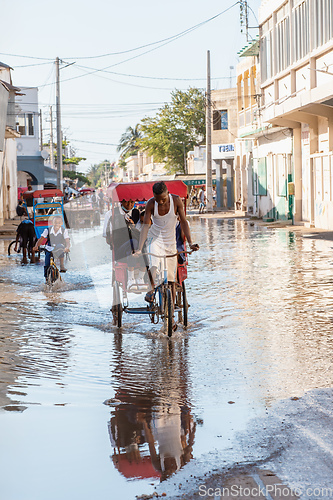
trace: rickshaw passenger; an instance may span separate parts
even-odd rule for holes
[[[184,233],[181,228],[179,217],[176,226],[176,243],[178,255],[177,257],[178,261],[179,264],[183,264],[186,260],[186,257],[184,253],[181,253],[185,251],[185,237]]]
[[[23,205],[23,200],[19,200],[16,208],[16,212],[18,216],[23,217],[21,216],[25,216],[29,217],[29,215],[26,209]]]
[[[140,213],[138,209],[134,208],[134,200],[122,200],[120,207],[115,207],[113,223],[111,217],[112,213],[111,209],[106,215],[104,225],[103,234],[114,253],[114,261],[127,262],[128,268],[128,280],[127,287],[133,289],[137,284],[141,285],[144,284],[143,276],[145,271],[139,271],[138,280],[135,280],[134,269],[137,263],[132,254],[137,249],[139,240],[140,232],[135,226],[140,217]]]
[[[173,254],[177,253],[176,234],[177,215],[179,216],[181,228],[189,245],[192,250],[198,250],[200,246],[192,243],[192,240],[189,226],[185,216],[182,200],[178,195],[170,194],[164,181],[153,184],[153,197],[147,202],[145,211],[144,222],[144,226],[141,231],[139,245],[135,255],[140,255],[144,244],[147,238],[147,252],[161,256]],[[177,266],[177,257],[166,258],[167,264],[167,281],[173,283],[173,304],[175,300],[175,285]],[[151,272],[155,285],[157,277],[157,270],[162,259],[150,256],[149,255],[150,267]],[[148,302],[153,302],[153,290],[146,294],[145,300]],[[152,218],[153,224],[149,228],[149,223]]]

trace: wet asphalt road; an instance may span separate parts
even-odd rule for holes
[[[42,264],[21,266],[19,256],[6,257],[6,240],[0,240],[0,315],[0,443],[1,497],[7,500],[74,499],[134,499],[136,495],[166,494],[166,498],[214,498],[228,495],[220,491],[223,485],[235,485],[233,498],[255,498],[254,487],[280,481],[302,498],[326,498],[332,481],[333,453],[332,397],[333,298],[332,242],[300,235],[289,228],[269,229],[238,220],[202,219],[190,220],[192,233],[202,249],[191,257],[187,285],[190,324],[186,332],[180,327],[170,342],[159,325],[151,325],[148,319],[137,316],[124,317],[124,327],[119,331],[113,326],[110,314],[110,255],[99,228],[71,231],[72,249],[70,263],[62,285],[50,292],[42,283]],[[263,489],[263,498],[288,498],[280,491]],[[142,296],[132,295],[130,303],[142,305]],[[239,488],[250,483],[249,495]]]

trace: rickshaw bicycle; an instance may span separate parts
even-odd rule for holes
[[[48,228],[50,220],[55,215],[61,215],[64,221],[63,195],[62,191],[58,189],[44,189],[46,190],[27,191],[23,193],[23,207],[25,208],[28,215],[28,219],[32,220],[34,227],[36,236],[36,240],[40,237],[45,228]],[[7,250],[8,256],[10,256],[17,241],[13,240],[9,245]],[[18,249],[16,253],[21,253],[22,239],[19,237],[18,245]],[[32,215],[30,215],[27,201],[31,200]],[[28,247],[28,256],[31,257],[31,249]]]
[[[120,282],[116,280],[117,272],[115,272],[113,282],[113,305],[111,309],[113,316],[114,323],[119,329],[122,325],[122,317],[123,313],[134,314],[148,314],[153,325],[159,323],[159,318],[163,321],[165,331],[170,338],[172,336],[174,325],[173,319],[174,313],[178,313],[178,322],[183,324],[186,328],[188,324],[188,309],[189,305],[187,301],[185,282],[187,275],[187,257],[183,264],[178,263],[177,270],[177,281],[175,282],[176,302],[174,306],[173,302],[172,285],[167,279],[167,268],[166,259],[183,254],[187,255],[192,253],[192,250],[162,256],[150,253],[145,253],[142,255],[148,255],[159,258],[163,261],[163,281],[154,288],[152,300],[146,307],[136,308],[130,308],[128,302],[127,291],[132,291],[123,286],[122,289],[123,300],[121,300]],[[148,285],[140,291],[147,291],[151,288]]]
[[[47,271],[46,282],[48,286],[51,286],[59,279],[61,282],[62,280],[59,269],[56,265],[53,254],[53,252],[51,252],[50,261],[50,265]]]
[[[163,273],[163,281],[159,285],[155,287],[150,279],[152,285],[139,285],[138,293],[150,291],[153,285],[154,292],[153,297],[153,301],[144,307],[129,307],[128,298],[127,294],[132,292],[131,287],[128,289],[127,266],[126,262],[115,261],[113,251],[113,265],[112,280],[113,298],[111,310],[114,324],[119,328],[122,326],[123,313],[132,314],[145,314],[149,316],[152,323],[157,324],[160,318],[163,320],[167,335],[171,338],[173,331],[173,314],[178,313],[178,321],[183,323],[185,328],[188,323],[188,304],[186,295],[185,282],[187,275],[187,257],[182,264],[178,263],[177,267],[176,296],[176,303],[174,308],[172,294],[172,284],[167,282],[166,259],[169,257],[174,257],[180,253],[162,256],[158,255],[155,256],[164,260]],[[115,203],[125,200],[142,201],[146,201],[152,197],[152,188],[155,182],[139,182],[135,183],[113,184],[108,188],[108,194],[111,199],[112,205],[112,211],[111,220],[113,220]],[[181,181],[166,181],[165,183],[170,193],[176,194],[182,198],[184,206],[184,210],[186,210],[187,186]],[[143,252],[142,255],[156,255]],[[146,264],[149,278],[150,278],[148,268]],[[192,252],[184,252],[186,255]]]

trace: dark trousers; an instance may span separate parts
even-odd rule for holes
[[[52,252],[45,250],[45,254],[44,269],[44,277],[47,278],[47,273],[48,269],[50,266],[50,260]],[[63,252],[61,256],[60,254],[60,258],[64,257],[65,254]]]

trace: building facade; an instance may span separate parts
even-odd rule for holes
[[[280,214],[287,212],[286,207],[292,212],[295,221],[325,229],[333,229],[333,0],[263,0],[259,12],[261,93],[260,118],[264,124],[268,124],[268,132],[266,143],[260,150],[258,159],[260,172],[266,179],[265,185],[272,199],[272,217],[281,218]]]
[[[19,89],[12,85],[11,68],[4,63],[0,63],[0,225],[3,225],[5,219],[11,218],[16,215],[17,197],[17,167],[16,140],[19,136],[15,129],[15,114],[14,110],[15,102],[15,98],[19,93]]]
[[[237,92],[235,88],[214,90],[211,92],[212,108],[212,164],[213,184],[216,185],[216,206],[219,208],[234,208],[234,169],[235,141],[237,137]],[[202,176],[206,174],[206,146],[198,146],[187,154],[187,169],[188,177],[185,182],[192,186],[206,184]]]
[[[28,184],[32,184],[35,189],[43,189],[45,185],[56,186],[57,182],[57,174],[55,169],[50,167],[45,166],[45,161],[49,155],[46,150],[42,150],[40,142],[40,115],[38,105],[38,88],[32,87],[21,87],[23,95],[17,96],[15,108],[16,129],[20,136],[17,142],[17,159],[18,181],[18,187],[22,188],[26,188]]]

